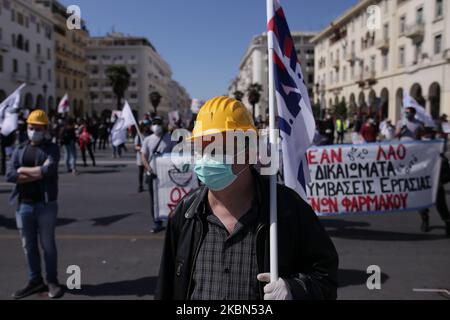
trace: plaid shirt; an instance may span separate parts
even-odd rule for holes
[[[190,299],[195,300],[255,300],[259,299],[259,290],[257,278],[258,271],[256,251],[256,233],[257,225],[256,223],[259,212],[255,201],[249,212],[238,221],[232,234],[229,234],[222,222],[214,215],[208,205],[205,205],[207,216],[207,230],[205,238],[201,246],[196,262],[193,278],[194,289]]]

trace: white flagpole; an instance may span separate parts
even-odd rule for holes
[[[277,176],[276,173],[270,177],[270,266],[271,282],[275,282],[279,280],[278,265],[278,253],[277,218]],[[269,81],[269,133],[270,135],[269,139],[272,159],[274,158],[274,154],[278,158],[278,153],[277,136],[275,132],[275,110],[276,104],[275,100],[274,83],[273,45],[274,41],[272,41],[273,33],[267,31],[268,45]],[[267,21],[270,21],[274,15],[274,5],[273,0],[267,0]]]

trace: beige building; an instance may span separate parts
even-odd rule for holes
[[[58,104],[67,92],[69,98],[71,110],[71,114],[77,116],[83,116],[91,111],[88,101],[87,72],[87,67],[86,50],[89,34],[84,21],[81,21],[81,29],[68,30],[67,25],[67,20],[69,16],[67,13],[67,8],[55,0],[36,0],[37,3],[43,6],[53,14],[54,26],[54,45],[56,84],[56,98]]]
[[[39,108],[48,110],[55,107],[55,88],[53,30],[53,21],[51,16],[44,10],[33,4],[33,0],[2,0],[0,4],[0,101],[10,94],[22,83],[28,84],[23,91],[22,100],[22,107],[30,109]]]
[[[418,100],[435,118],[444,113],[450,114],[450,0],[361,0],[323,30],[312,40],[315,44],[315,62],[316,102],[320,102],[322,107],[330,108],[341,102],[345,102],[352,112],[375,112],[382,118],[389,118],[395,121],[400,120],[403,95],[404,90]]]
[[[240,91],[245,94],[250,84],[257,83],[262,85],[263,90],[261,94],[261,98],[260,103],[256,106],[255,115],[258,119],[259,115],[264,120],[268,115],[268,61],[267,34],[264,33],[253,38],[245,54],[240,63],[238,76],[233,80],[229,86],[228,91],[229,96],[233,97],[236,91]],[[314,45],[309,41],[317,34],[312,32],[292,32],[292,35],[299,60],[301,62],[303,74],[311,97],[314,91]],[[248,101],[247,95],[245,95],[243,101],[251,111],[252,107]]]
[[[118,33],[111,33],[103,37],[94,37],[89,39],[87,50],[90,103],[93,109],[99,114],[105,111],[116,110],[116,100],[110,83],[105,72],[110,65],[122,65],[127,68],[131,76],[130,86],[125,94],[125,98],[130,104],[133,110],[138,113],[141,118],[145,112],[153,112],[153,107],[150,101],[150,94],[154,91],[158,91],[162,97],[161,102],[157,110],[159,115],[166,115],[171,109],[171,99],[168,87],[171,80],[172,72],[170,67],[158,53],[153,45],[146,38],[129,36]]]

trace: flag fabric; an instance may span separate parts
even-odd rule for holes
[[[275,93],[279,116],[278,125],[281,132],[284,176],[285,184],[299,194],[306,201],[306,185],[310,180],[310,175],[306,158],[306,151],[311,145],[315,135],[316,127],[306,84],[301,69],[294,43],[282,8],[278,0],[274,0],[274,16],[268,18],[268,32],[273,34],[269,38],[269,49],[273,49],[274,81]]]
[[[62,99],[61,100],[58,106],[58,113],[61,114],[68,113],[70,109],[70,106],[68,94],[66,93]]]
[[[128,128],[134,125],[137,127],[135,119],[130,106],[126,101],[123,109],[116,121],[113,127],[111,132],[112,138],[112,144],[116,147],[126,142],[127,138]]]
[[[18,125],[18,114],[20,107],[21,91],[27,84],[23,84],[18,88],[8,97],[0,104],[0,122],[1,134],[4,136],[8,136],[17,129]]]
[[[419,104],[416,100],[404,91],[403,108],[404,109],[410,107],[414,108],[416,111],[416,119],[422,122],[427,127],[435,128],[436,124],[434,120],[432,119],[431,115],[427,113],[426,109]]]

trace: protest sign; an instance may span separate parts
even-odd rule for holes
[[[315,147],[308,150],[307,155],[312,181],[307,187],[308,202],[319,216],[327,215],[376,213],[383,213],[403,211],[413,211],[431,207],[434,203],[436,198],[441,162],[440,154],[443,149],[443,141],[434,141],[400,142],[322,147]]]
[[[193,167],[191,163],[191,157],[164,155],[164,156],[156,158],[156,170],[158,178],[154,180],[154,199],[158,199],[154,202],[156,215],[161,219],[167,219],[170,213],[174,210],[181,199],[190,192],[198,187],[198,180],[193,170]]]

